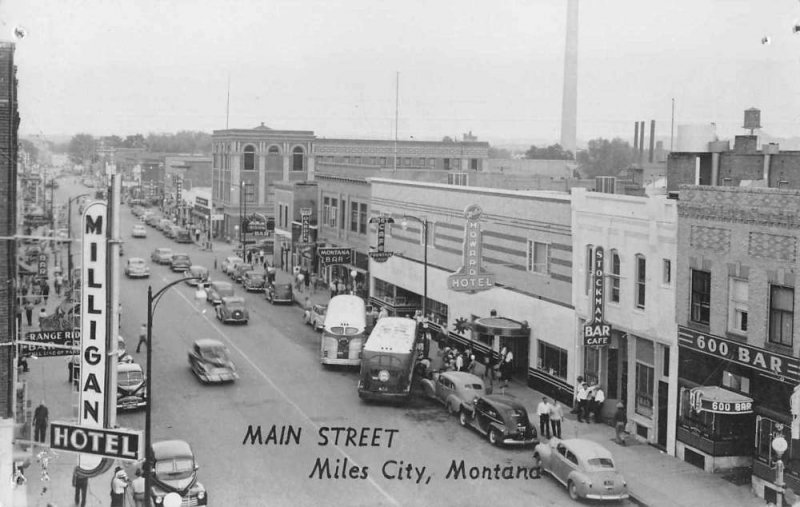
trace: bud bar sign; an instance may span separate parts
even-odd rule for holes
[[[448,285],[451,290],[461,292],[473,292],[486,290],[495,286],[495,276],[485,271],[482,266],[482,236],[479,222],[483,211],[479,205],[474,204],[466,207],[464,213],[466,220],[463,245],[463,264],[459,269],[448,277]]]
[[[90,428],[62,422],[53,422],[50,426],[50,449],[100,456],[113,459],[132,461],[138,461],[144,458],[143,447],[142,431],[119,429]]]
[[[604,251],[602,247],[596,247],[594,252],[593,269],[593,315],[591,321],[584,325],[584,346],[608,346],[611,335],[611,326],[604,321]]]
[[[317,254],[320,261],[323,266],[338,264],[352,264],[352,249],[348,248],[321,247],[317,249]]]
[[[44,357],[73,355],[79,352],[80,336],[80,330],[69,330],[28,332],[25,336],[25,341],[16,342],[21,345],[20,354],[24,356],[29,356],[34,355],[38,357]]]
[[[391,217],[379,216],[370,218],[370,223],[377,223],[377,247],[373,250],[369,252],[369,256],[376,262],[384,262],[393,255],[393,252],[384,251],[385,245],[385,239],[386,223],[391,224],[395,222]]]

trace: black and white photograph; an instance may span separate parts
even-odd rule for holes
[[[800,0],[708,0],[656,2],[625,0],[385,1],[339,0],[0,0],[0,507],[298,507],[571,506],[717,507],[800,506],[800,328],[794,329],[800,268]]]

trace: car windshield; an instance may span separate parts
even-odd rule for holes
[[[230,296],[234,294],[234,290],[233,287],[229,286],[221,286],[223,287],[218,287],[217,291],[218,293],[221,297]]]
[[[228,308],[233,309],[243,309],[244,307],[244,302],[242,301],[235,300],[233,301],[228,301],[227,304]]]
[[[118,372],[118,384],[125,386],[135,385],[140,383],[144,380],[143,373],[140,371],[133,370],[131,371]]]
[[[205,348],[201,350],[201,355],[204,359],[215,362],[223,362],[228,361],[228,354],[226,349],[222,347],[211,347],[209,348]]]
[[[188,255],[173,255],[173,261],[188,261],[189,259]]]
[[[140,259],[130,259],[129,261],[129,265],[134,266],[141,267],[139,266],[144,266],[145,264],[144,260]]]
[[[258,281],[263,281],[266,279],[265,278],[264,274],[260,273],[252,273],[248,275],[251,280]]]
[[[604,470],[614,469],[615,467],[612,459],[608,458],[591,458],[587,460],[588,466],[592,468],[599,469],[606,469]]]
[[[167,460],[157,461],[155,465],[155,473],[157,477],[164,479],[178,479],[188,477],[194,472],[194,461],[190,458],[176,458],[172,460]]]

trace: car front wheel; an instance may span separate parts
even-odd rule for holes
[[[574,481],[569,481],[567,486],[569,495],[572,500],[576,501],[580,500],[580,497],[578,493],[576,483],[575,485]]]
[[[499,432],[495,429],[491,429],[488,436],[489,442],[493,445],[498,446],[501,444],[501,440]]]
[[[451,415],[455,415],[459,413],[459,409],[455,402],[450,402],[447,407],[448,413]]]
[[[467,426],[468,424],[468,415],[466,411],[467,410],[461,410],[459,414],[459,423],[463,426]]]

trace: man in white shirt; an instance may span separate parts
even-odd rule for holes
[[[540,429],[539,434],[540,438],[544,436],[548,439],[550,439],[550,412],[552,407],[547,397],[543,397],[541,402],[537,405],[537,413],[539,420]]]
[[[603,405],[605,398],[604,391],[600,385],[596,385],[594,388],[594,395],[592,411],[594,414],[594,422],[603,422],[601,415]]]
[[[588,423],[588,414],[587,407],[588,391],[586,383],[582,382],[578,388],[576,397],[578,404],[578,411],[577,415],[578,419],[578,422],[583,422],[584,418],[586,418]]]

